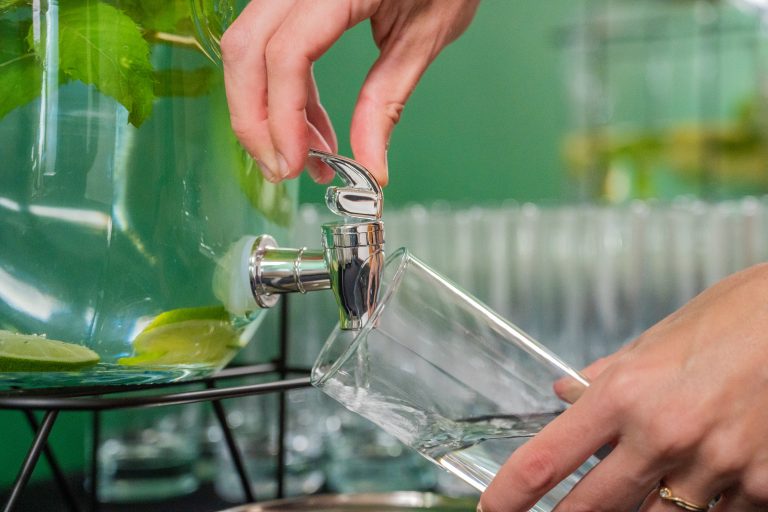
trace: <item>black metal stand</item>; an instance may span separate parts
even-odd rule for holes
[[[43,454],[52,472],[57,485],[61,492],[66,504],[70,511],[76,512],[80,509],[78,501],[57,460],[54,455],[51,447],[45,444],[43,448]],[[29,410],[24,410],[24,413],[28,420],[30,427],[35,432],[39,432],[40,428],[33,412]]]
[[[4,505],[3,512],[13,511],[42,453],[48,461],[64,501],[69,509],[76,512],[84,510],[76,497],[47,442],[48,437],[61,411],[92,411],[93,426],[91,460],[89,509],[94,512],[99,510],[98,483],[98,447],[101,435],[100,426],[100,415],[102,411],[130,408],[146,408],[209,401],[212,406],[240,481],[246,501],[256,501],[243,458],[233,433],[226,420],[226,413],[221,400],[275,392],[280,393],[277,475],[278,498],[283,497],[284,489],[286,410],[285,392],[293,389],[304,388],[310,385],[307,369],[291,368],[286,365],[287,354],[286,301],[283,301],[281,313],[280,354],[275,362],[226,369],[210,377],[173,383],[95,387],[78,387],[35,390],[16,390],[0,393],[0,409],[14,409],[22,411],[26,416],[35,436]],[[275,375],[275,380],[271,382],[243,385],[227,385],[226,381],[248,377]],[[128,393],[150,389],[157,393],[135,396]],[[43,422],[38,424],[34,411],[43,411]],[[198,386],[204,389],[175,391],[180,386],[186,388]],[[288,375],[300,375],[291,379]]]

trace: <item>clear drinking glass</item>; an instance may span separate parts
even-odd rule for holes
[[[202,427],[202,403],[187,404],[152,408],[108,411],[101,414],[102,441],[98,448],[98,495],[101,502],[127,503],[164,499],[193,492],[198,488],[199,482],[194,469],[200,450],[199,438]]]
[[[279,396],[275,394],[248,396],[238,400],[238,407],[228,409],[227,420],[235,435],[240,449],[244,456],[244,462],[253,493],[258,499],[275,498],[277,493],[277,468],[280,437],[278,411]],[[313,494],[323,486],[325,479],[322,469],[322,464],[324,456],[322,442],[323,433],[316,421],[319,414],[320,394],[310,388],[287,392],[287,432],[285,438],[286,459],[285,476],[285,495],[290,496]],[[214,479],[214,487],[218,496],[230,502],[241,502],[245,499],[239,478],[227,447],[221,441],[218,445],[216,473]]]
[[[587,387],[587,380],[523,332],[491,311],[483,304],[409,254],[404,248],[390,256],[384,270],[380,303],[365,326],[359,331],[334,330],[313,368],[312,379],[314,384],[349,409],[367,418],[428,459],[453,473],[480,491],[485,489],[507,457],[567,407],[553,392],[553,385],[558,379],[571,378]],[[550,511],[597,461],[593,456],[574,473],[548,493],[532,510],[543,512]]]

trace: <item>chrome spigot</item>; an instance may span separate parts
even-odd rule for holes
[[[340,325],[342,329],[360,329],[376,306],[384,260],[384,230],[381,218],[383,202],[381,188],[367,169],[351,159],[311,149],[309,156],[321,160],[334,170],[344,183],[343,187],[329,187],[326,194],[326,205],[336,214],[342,216],[343,220],[322,225],[322,250],[280,248],[274,238],[266,234],[256,237],[245,237],[236,244],[221,268],[230,267],[218,281],[227,281],[217,289],[228,289],[228,293],[218,294],[232,313],[244,313],[253,306],[268,308],[276,304],[281,294],[297,292],[301,293],[332,288],[339,307]],[[247,290],[242,282],[247,274]],[[231,271],[238,267],[244,271]]]

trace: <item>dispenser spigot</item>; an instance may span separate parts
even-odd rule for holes
[[[317,150],[310,150],[309,156],[321,160],[334,170],[344,183],[343,187],[329,187],[326,194],[326,203],[330,210],[345,219],[322,225],[322,250],[280,248],[274,238],[266,234],[256,237],[244,237],[229,252],[220,268],[218,282],[225,282],[216,289],[227,289],[228,293],[217,293],[230,311],[241,314],[256,307],[269,308],[276,304],[281,294],[331,289],[334,293],[339,309],[340,325],[342,329],[358,329],[362,327],[377,304],[381,274],[384,262],[384,230],[381,218],[383,203],[381,188],[368,170],[353,160]]]

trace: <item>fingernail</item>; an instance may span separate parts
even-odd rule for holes
[[[290,172],[287,161],[278,151],[277,155],[278,173],[283,179],[287,178]]]
[[[315,183],[320,184],[327,182],[328,167],[324,164],[320,162],[313,159],[308,159],[307,164],[308,172],[311,178]]]
[[[255,159],[255,160],[259,167],[262,173],[267,180],[271,182],[277,182],[276,177],[274,171],[261,160]]]

